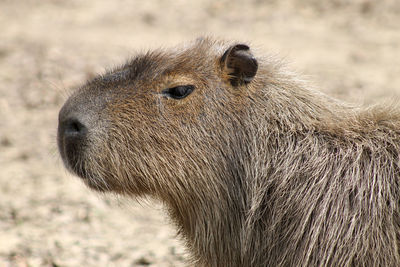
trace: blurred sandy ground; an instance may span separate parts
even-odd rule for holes
[[[209,35],[246,42],[267,53],[278,54],[291,62],[291,66],[324,92],[342,99],[359,103],[371,103],[383,99],[400,99],[400,1],[346,0],[321,1],[315,0],[238,1],[232,0],[172,1],[154,0],[148,1],[40,0],[1,0],[0,5],[0,266],[183,266],[184,251],[159,205],[149,202],[139,205],[134,201],[119,201],[114,198],[101,198],[84,187],[81,182],[64,171],[56,149],[57,113],[70,89],[108,67],[123,63],[134,52],[160,46],[168,46],[204,35]]]

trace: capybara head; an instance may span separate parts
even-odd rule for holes
[[[192,44],[174,49],[156,51],[138,55],[123,66],[107,73],[88,82],[73,94],[64,105],[59,114],[58,145],[63,160],[68,169],[82,178],[88,186],[97,190],[139,195],[150,194],[165,200],[176,194],[207,194],[201,191],[219,187],[220,181],[212,178],[219,176],[224,180],[227,172],[234,171],[229,164],[234,160],[232,150],[245,153],[239,146],[244,136],[238,133],[246,123],[240,114],[247,112],[246,106],[252,105],[251,96],[257,77],[258,63],[246,44],[228,44],[207,39],[199,39]]]
[[[184,238],[194,260],[201,266],[400,266],[399,160],[400,142],[400,110],[392,107],[359,108],[340,102],[308,88],[273,59],[254,56],[248,45],[215,41],[205,38],[175,49],[155,51],[136,56],[125,65],[87,82],[68,99],[59,115],[58,140],[59,150],[67,168],[82,178],[89,187],[102,192],[112,192],[132,196],[148,195],[162,201],[168,208],[169,213]]]

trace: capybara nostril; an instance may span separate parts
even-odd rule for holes
[[[58,137],[59,145],[61,146],[60,149],[64,150],[69,146],[74,146],[79,143],[82,143],[86,137],[88,130],[88,129],[81,121],[76,118],[68,118],[59,122],[58,131]]]
[[[82,138],[86,135],[87,131],[87,127],[83,124],[77,119],[75,118],[70,118],[72,119],[67,119],[63,124],[62,126],[64,130],[63,133],[65,138]]]

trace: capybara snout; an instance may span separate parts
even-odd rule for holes
[[[62,158],[67,168],[74,173],[83,178],[87,178],[89,169],[86,165],[87,160],[90,156],[90,151],[96,151],[101,144],[95,143],[96,137],[103,138],[107,136],[98,136],[100,132],[103,132],[107,124],[107,120],[105,114],[101,111],[104,110],[106,97],[96,94],[83,87],[74,93],[67,101],[59,112],[59,121],[57,135],[57,143]]]

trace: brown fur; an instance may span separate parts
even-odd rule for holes
[[[358,108],[342,103],[310,89],[287,71],[278,61],[256,55],[259,67],[253,81],[233,86],[229,81],[231,75],[221,64],[221,57],[231,44],[207,39],[202,39],[184,47],[151,52],[138,56],[123,66],[87,83],[68,100],[60,114],[60,118],[72,113],[90,126],[87,143],[79,149],[76,163],[71,166],[63,155],[67,166],[82,177],[91,188],[133,196],[149,195],[165,203],[171,217],[185,241],[195,263],[200,266],[400,266],[399,241],[400,236],[399,191],[400,111],[396,108],[380,107]],[[169,99],[159,93],[166,88],[189,84],[196,86],[194,92],[182,100]]]

